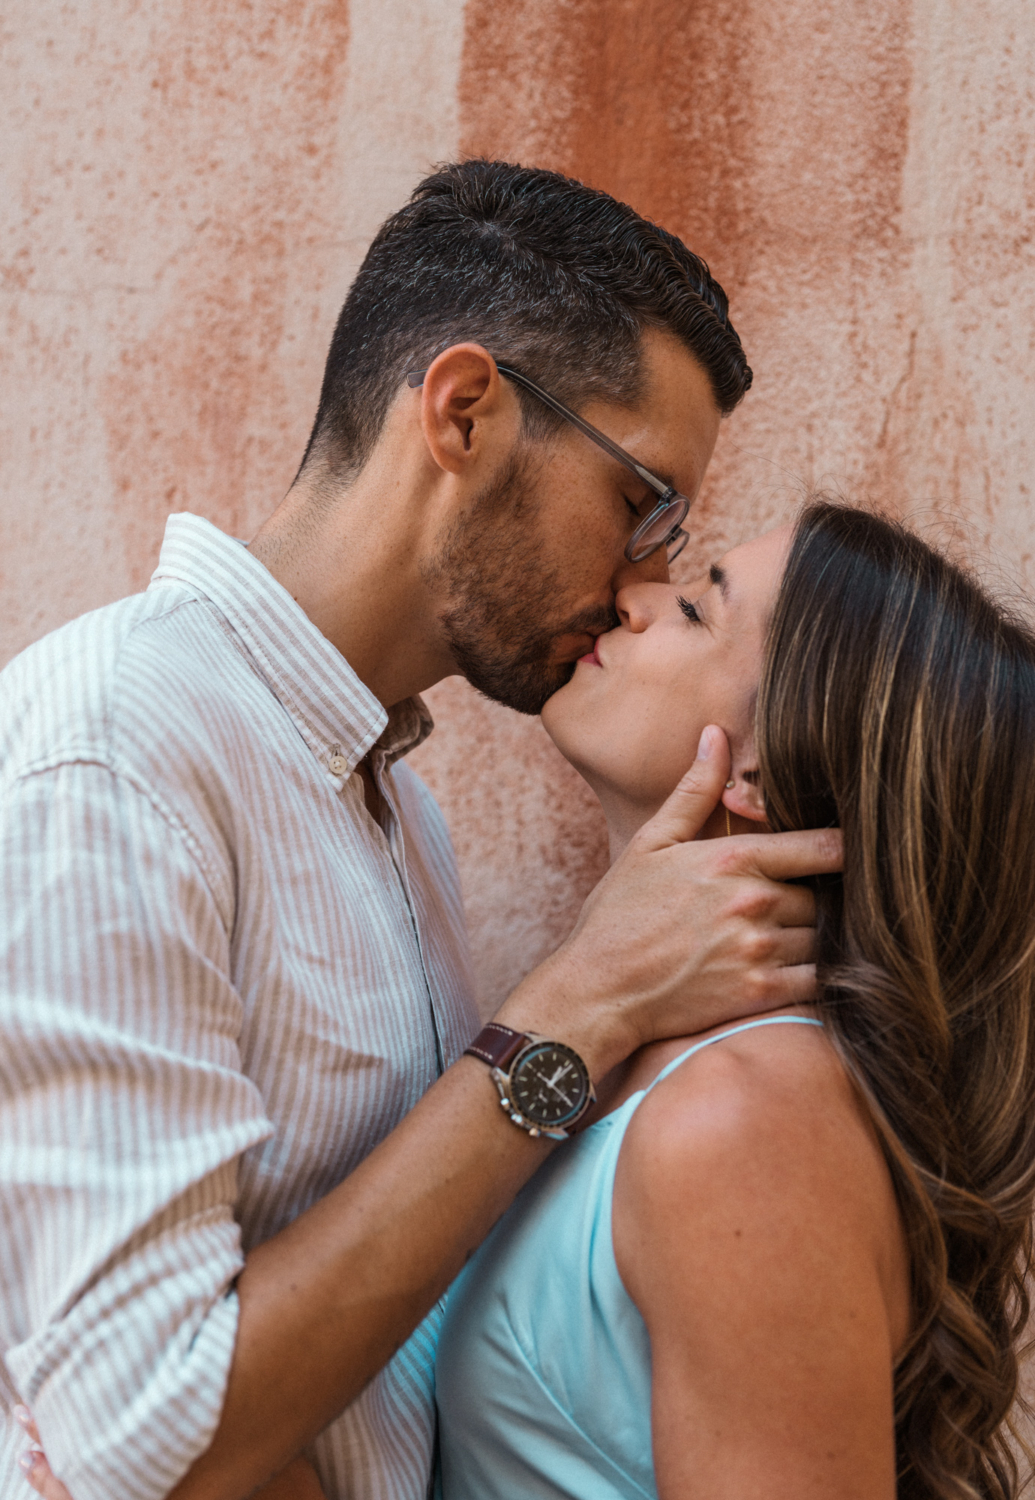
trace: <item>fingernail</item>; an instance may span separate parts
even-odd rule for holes
[[[697,760],[707,760],[710,756],[714,748],[715,736],[710,726],[703,731],[701,736],[698,748],[697,755]]]
[[[18,1460],[19,1465],[25,1474],[30,1474],[39,1458],[43,1457],[43,1453],[41,1449],[32,1449],[22,1454]]]
[[[32,1422],[32,1418],[30,1410],[24,1404],[18,1404],[13,1409],[13,1414],[16,1420],[23,1428],[27,1428]]]

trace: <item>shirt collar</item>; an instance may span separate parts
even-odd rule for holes
[[[241,544],[201,517],[182,512],[168,517],[159,563],[148,587],[158,589],[172,582],[183,584],[211,603],[226,620],[325,770],[336,757],[344,757],[348,776],[376,743],[387,765],[423,741],[434,726],[423,700],[416,696],[395,706],[390,714],[272,574]]]

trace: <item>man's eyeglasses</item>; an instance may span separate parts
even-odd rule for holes
[[[625,548],[625,556],[632,563],[642,562],[664,545],[670,565],[687,544],[689,538],[682,525],[690,507],[690,501],[637,462],[630,454],[577,414],[513,367],[497,363],[499,373],[523,387],[634,474],[658,496],[658,503],[646,518],[637,526]],[[423,382],[426,370],[408,372],[406,379],[408,387],[419,388]]]

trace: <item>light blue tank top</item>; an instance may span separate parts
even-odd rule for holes
[[[657,1500],[651,1442],[651,1353],[645,1323],[621,1282],[614,1256],[611,1224],[614,1177],[624,1133],[648,1090],[640,1091],[554,1153],[474,1255],[451,1289],[436,1358],[440,1454],[435,1496],[443,1500]],[[744,1023],[697,1043],[666,1066],[650,1084],[653,1088],[700,1049],[752,1028],[780,1024],[823,1024],[806,1017],[780,1016]]]

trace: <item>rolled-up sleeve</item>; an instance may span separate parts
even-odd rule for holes
[[[155,793],[103,763],[79,760],[36,769],[0,789],[0,1332],[10,1378],[36,1415],[52,1466],[78,1500],[159,1500],[208,1445],[218,1422],[236,1335],[237,1304],[232,1282],[244,1263],[234,1210],[239,1156],[274,1133],[257,1088],[241,1071],[242,1001],[228,978],[233,878],[162,805]]]

